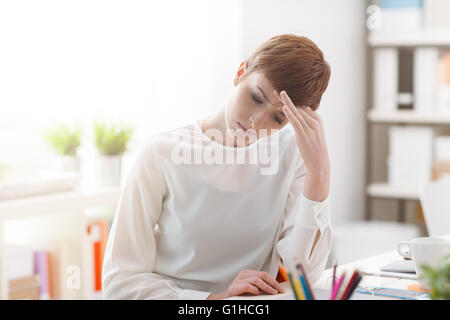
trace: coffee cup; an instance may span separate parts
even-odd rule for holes
[[[428,290],[430,289],[422,277],[423,273],[421,266],[424,265],[428,265],[432,267],[436,266],[440,259],[450,252],[450,241],[445,239],[433,237],[425,237],[421,238],[416,238],[409,241],[398,242],[397,249],[398,253],[403,257],[407,259],[412,259],[414,262],[417,278],[418,276],[419,288],[422,289]]]

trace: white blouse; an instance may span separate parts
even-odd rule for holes
[[[295,134],[290,124],[270,136],[261,138],[245,147],[229,147],[212,140],[194,123],[152,136],[140,151],[124,185],[109,235],[103,263],[102,277],[103,297],[107,299],[206,299],[208,295],[226,290],[238,273],[244,269],[263,270],[276,277],[280,260],[289,268],[293,268],[297,261],[301,261],[312,284],[319,278],[325,267],[332,243],[332,231],[329,210],[329,196],[321,203],[304,198],[303,191],[306,169],[295,141]],[[311,255],[312,245],[319,229],[320,237]]]

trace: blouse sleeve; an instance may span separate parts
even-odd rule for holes
[[[157,159],[157,155],[150,143],[139,153],[129,174],[121,194],[109,235],[104,257],[102,272],[102,280],[103,298],[110,299],[206,299],[211,292],[200,291],[178,288],[172,280],[166,279],[158,274],[153,272],[157,247],[155,241],[154,228],[161,214],[163,201],[166,190],[166,184]]]
[[[325,268],[332,246],[332,231],[329,206],[329,196],[321,202],[313,201],[303,196],[303,192],[306,170],[304,163],[296,172],[292,183],[289,190],[281,235],[277,244],[277,250],[284,264],[290,269],[295,268],[295,262],[301,262],[310,282],[313,283],[319,279]],[[320,231],[320,236],[311,254],[311,252],[317,232]]]

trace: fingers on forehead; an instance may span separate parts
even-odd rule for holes
[[[284,89],[279,92],[275,89],[273,90],[273,94],[277,100],[277,102],[272,105],[275,107],[282,107],[284,104],[283,100],[280,93],[284,91],[286,95],[285,96],[287,99],[287,101],[290,101],[295,108],[298,109],[302,109],[309,113],[311,115],[317,116],[317,115],[314,111],[311,106],[307,105],[302,105],[298,106],[294,105],[294,104]]]

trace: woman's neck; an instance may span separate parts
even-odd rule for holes
[[[224,105],[218,112],[207,117],[201,121],[201,129],[211,140],[215,141],[215,136],[210,136],[207,131],[212,129],[220,131],[223,137],[222,141],[216,141],[227,146],[236,147],[239,145],[234,141],[227,137],[225,116],[225,112],[226,108]]]

